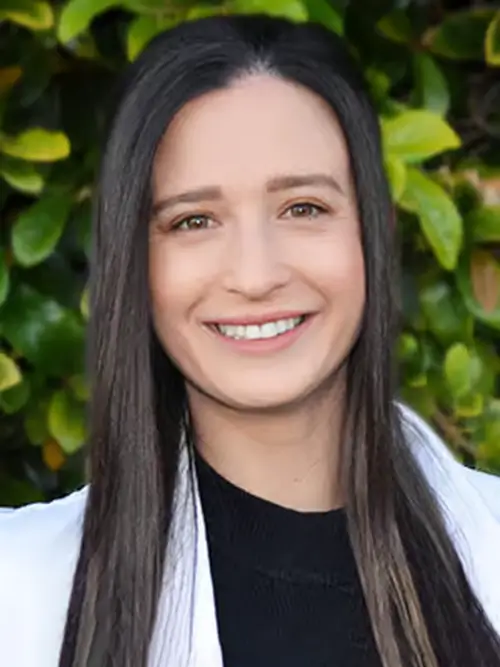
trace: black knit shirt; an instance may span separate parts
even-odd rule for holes
[[[345,514],[341,508],[327,512],[303,513],[284,508],[251,495],[228,482],[197,455],[197,467],[201,500],[205,517],[220,639],[225,667],[382,667],[376,648],[348,535]]]

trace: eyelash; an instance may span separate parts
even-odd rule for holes
[[[301,216],[298,217],[306,217],[315,218],[323,214],[328,212],[326,208],[317,204],[305,201],[301,202],[297,202],[289,206],[286,211],[296,208],[308,208],[309,210],[313,209],[317,212],[313,215]],[[172,231],[199,231],[199,227],[193,230],[186,228],[182,228],[182,225],[196,219],[202,219],[206,220],[210,217],[207,215],[199,214],[186,217],[175,223],[172,227]]]
[[[317,216],[328,212],[326,208],[318,204],[306,201],[301,202],[297,202],[292,204],[288,207],[287,211],[297,207],[297,208],[301,207],[303,208],[305,207],[311,209],[315,209],[317,213],[311,216],[304,216],[307,217],[319,217]],[[303,215],[299,217],[304,217]]]
[[[172,225],[172,231],[192,231],[188,228],[182,229],[183,224],[192,220],[199,219],[208,219],[209,216],[201,214],[189,216],[177,222]]]

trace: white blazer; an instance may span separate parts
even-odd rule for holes
[[[88,487],[84,487],[62,499],[0,512],[0,663],[6,667],[57,667],[71,585],[80,545],[82,521]],[[173,537],[170,543],[158,617],[152,640],[149,667],[223,667],[217,625],[204,522],[196,482],[190,478],[184,455],[173,523]],[[410,445],[437,496],[449,530],[471,583],[496,629],[500,633],[500,579],[498,572],[500,553],[500,478],[468,469],[457,461],[434,432],[407,408],[402,408]]]

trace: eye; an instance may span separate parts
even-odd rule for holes
[[[189,216],[179,221],[172,226],[172,230],[187,231],[193,231],[205,229],[209,227],[212,221],[208,216],[204,215],[192,215],[194,216]]]
[[[293,218],[315,218],[322,214],[327,212],[325,208],[316,204],[308,202],[298,202],[289,207],[286,212],[290,214]]]

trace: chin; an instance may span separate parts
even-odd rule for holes
[[[296,405],[299,401],[296,397],[270,396],[251,396],[234,397],[228,398],[226,404],[232,408],[241,412],[279,412],[284,411]]]
[[[289,383],[282,383],[280,387],[276,387],[262,386],[245,388],[240,385],[232,391],[219,391],[212,398],[236,410],[243,411],[260,411],[264,412],[273,411],[280,411],[296,407],[307,400],[314,393],[314,387],[307,386],[291,387]]]
[[[236,411],[247,412],[278,412],[298,408],[312,401],[320,400],[323,393],[331,394],[342,380],[336,371],[324,372],[331,364],[317,364],[313,362],[300,369],[290,367],[283,369],[274,368],[272,372],[255,369],[253,373],[249,370],[238,373],[204,373],[205,382],[187,381],[192,393],[214,404],[227,407]]]

